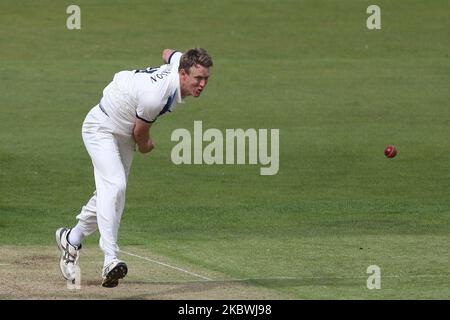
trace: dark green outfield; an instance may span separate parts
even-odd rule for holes
[[[140,246],[183,264],[195,265],[234,278],[254,278],[253,283],[285,294],[287,299],[450,299],[450,109],[450,6],[447,0],[419,1],[376,1],[381,8],[382,30],[368,31],[366,8],[373,2],[364,0],[326,1],[138,1],[75,1],[81,8],[81,30],[66,30],[66,8],[73,1],[0,1],[0,245],[53,245],[53,234],[56,227],[73,225],[80,207],[87,201],[94,187],[91,164],[81,139],[81,124],[88,110],[99,101],[104,88],[118,70],[160,65],[163,48],[186,49],[195,45],[207,48],[215,62],[208,87],[199,100],[191,99],[175,113],[160,118],[151,130],[158,146],[150,155],[136,155],[129,181],[126,207],[120,231],[120,244]],[[170,159],[172,131],[180,127],[193,131],[193,120],[203,120],[203,128],[280,128],[280,170],[276,176],[259,176],[259,165],[173,165]],[[382,289],[367,290],[367,266],[378,265],[382,273]],[[387,144],[395,144],[399,152],[395,159],[384,158],[383,150]],[[86,242],[88,246],[97,246],[98,234]]]

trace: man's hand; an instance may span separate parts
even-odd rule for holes
[[[139,152],[144,153],[148,153],[154,149],[155,145],[152,139],[150,137],[146,142],[145,144],[141,145],[138,144],[138,148]]]
[[[155,146],[153,139],[150,136],[149,131],[152,124],[141,120],[137,118],[136,119],[135,125],[133,131],[134,141],[135,139],[137,146],[138,144],[138,150],[142,153],[147,153],[153,150]]]

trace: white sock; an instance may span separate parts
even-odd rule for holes
[[[72,245],[76,247],[80,246],[81,243],[84,238],[84,236],[81,227],[78,226],[78,224],[73,228],[72,228],[69,234],[68,238],[68,242]]]
[[[114,260],[117,260],[117,257],[115,256],[107,256],[105,255],[104,263],[104,267],[106,266]]]

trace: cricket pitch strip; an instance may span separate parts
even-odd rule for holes
[[[165,258],[153,254],[147,250],[139,247],[128,246],[120,249],[129,254],[122,254],[121,259],[127,262],[129,271],[127,276],[119,282],[119,286],[115,288],[102,288],[101,283],[102,254],[99,248],[83,248],[80,256],[79,265],[81,269],[81,281],[78,289],[70,286],[62,276],[59,267],[59,250],[54,246],[0,246],[0,299],[64,300],[69,299],[123,299],[178,300],[191,299],[206,300],[251,299],[255,300],[274,299],[286,299],[280,293],[260,286],[256,286],[246,281],[233,280],[222,274],[189,266],[180,266],[172,263]]]

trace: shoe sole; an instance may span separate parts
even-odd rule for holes
[[[115,287],[118,285],[119,279],[121,279],[125,277],[128,271],[126,264],[122,262],[120,262],[110,271],[106,277],[102,282],[102,286],[105,287],[110,288]]]
[[[61,251],[63,250],[61,244],[60,239],[62,235],[62,233],[67,229],[63,228],[60,228],[56,230],[55,239],[56,237],[56,242],[58,247]]]

